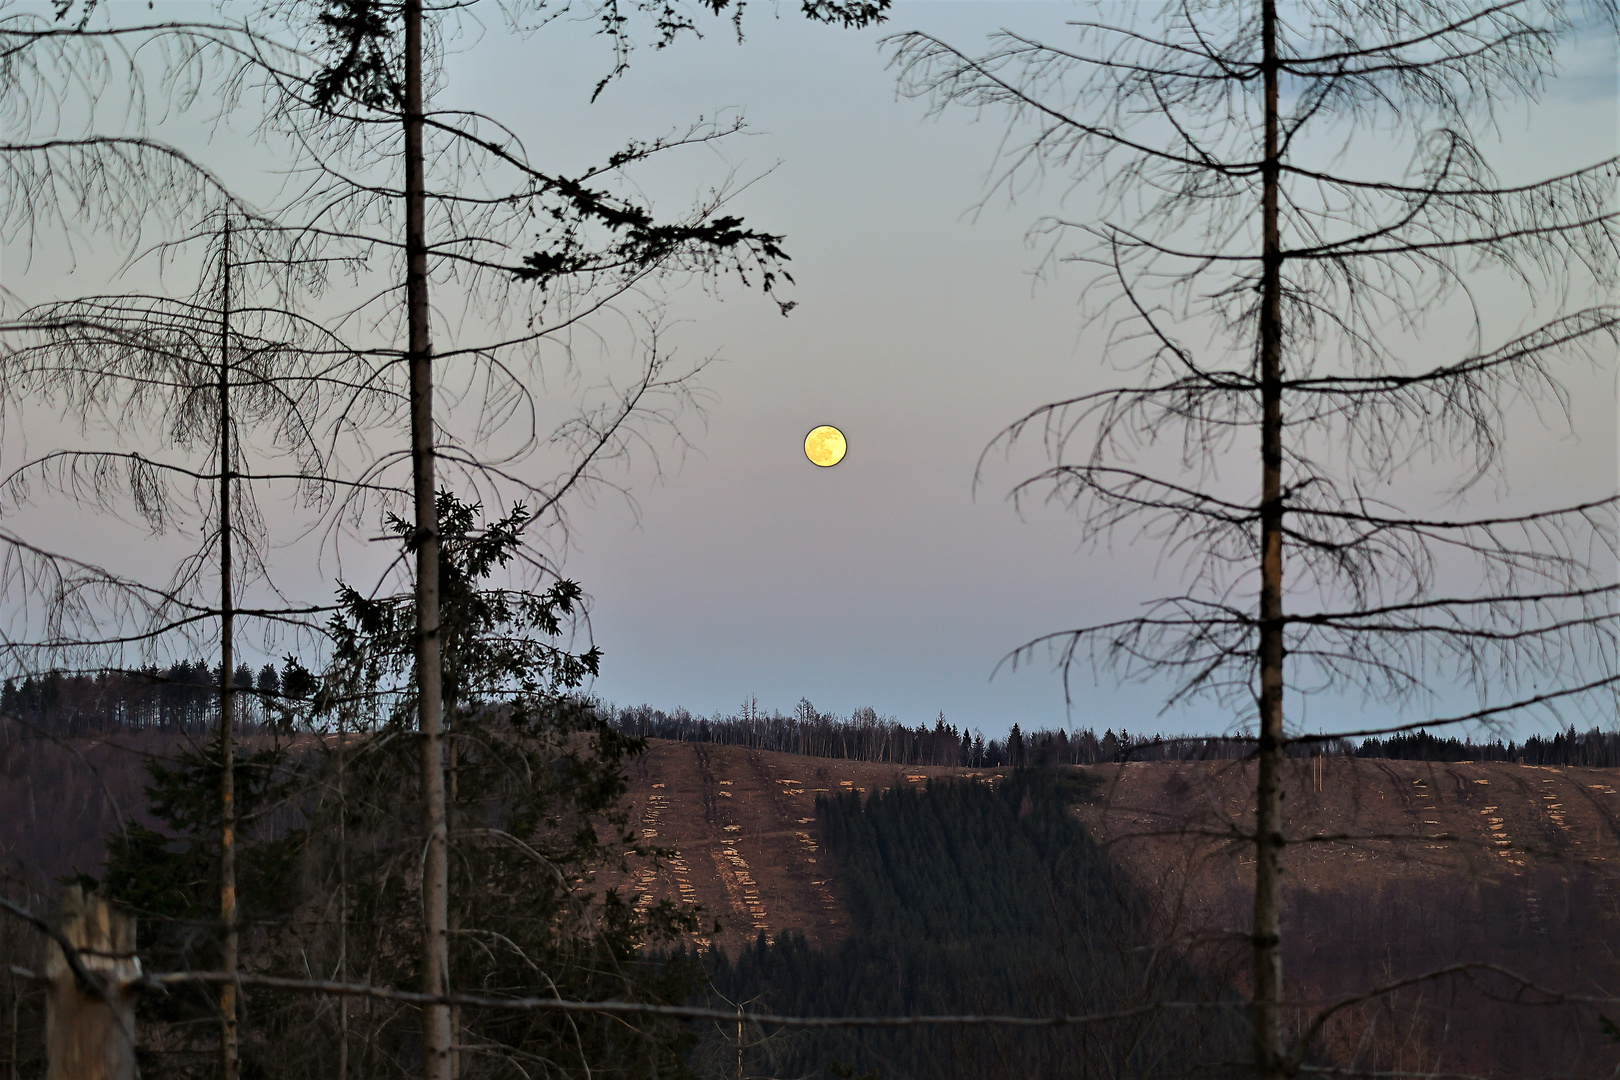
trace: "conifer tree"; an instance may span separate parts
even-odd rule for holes
[[[356,362],[284,300],[286,281],[264,271],[291,262],[280,233],[250,219],[235,227],[228,213],[220,221],[197,294],[182,300],[139,294],[96,296],[50,303],[23,312],[13,328],[9,362],[0,374],[0,391],[13,418],[45,408],[77,428],[83,442],[54,448],[11,469],[0,488],[14,506],[49,491],[105,512],[129,505],[153,534],[195,527],[201,543],[162,586],[90,580],[123,606],[83,605],[58,610],[37,639],[10,642],[14,654],[27,650],[74,669],[127,670],[131,645],[147,652],[197,645],[199,627],[217,626],[218,665],[197,664],[195,674],[214,688],[218,839],[215,845],[221,971],[234,974],[238,966],[235,794],[239,689],[253,690],[252,670],[237,662],[236,639],[241,615],[267,626],[309,627],[310,610],[276,604],[243,608],[242,586],[264,583],[268,533],[255,490],[279,490],[284,507],[330,504],[334,483],[324,404],[334,386],[343,386],[350,423],[364,416],[347,387],[365,382]],[[236,985],[226,982],[219,990],[221,1077],[232,1080],[238,1073]],[[121,447],[105,449],[102,432],[113,432]],[[239,261],[259,269],[243,275]]]
[[[479,521],[481,508],[441,491],[436,503],[442,594],[446,767],[446,917],[449,976],[486,994],[678,1002],[695,989],[696,968],[682,961],[660,962],[637,954],[646,945],[666,947],[697,926],[695,913],[664,902],[638,910],[616,891],[595,886],[596,875],[628,870],[628,860],[652,854],[631,832],[622,804],[627,788],[625,763],[646,741],[616,732],[577,691],[600,665],[600,650],[567,647],[582,612],[580,586],[563,578],[538,593],[499,584],[522,560],[528,511],[520,506],[495,521]],[[372,598],[344,585],[329,629],[334,653],[312,705],[319,723],[346,733],[325,769],[332,783],[313,813],[312,869],[325,894],[345,897],[337,914],[340,935],[310,942],[311,954],[385,984],[405,982],[412,964],[417,893],[404,869],[420,855],[408,818],[420,777],[408,739],[417,715],[414,599],[408,594]],[[677,1074],[687,1037],[677,1024],[579,1025],[565,1017],[457,1009],[449,1017],[455,1043],[481,1045],[480,1059],[461,1061],[463,1077],[543,1059],[568,1072],[628,1070],[633,1075]],[[368,1073],[409,1055],[394,1017],[383,1013],[363,1022]],[[414,525],[396,516],[391,527],[403,535]]]
[[[1050,644],[1063,671],[1087,662],[1128,679],[1168,678],[1171,704],[1202,697],[1220,702],[1257,741],[1256,818],[1244,829],[1255,859],[1251,992],[1255,1073],[1266,1080],[1295,1073],[1311,1041],[1285,1044],[1280,858],[1289,839],[1280,776],[1290,740],[1302,737],[1287,700],[1327,690],[1430,711],[1462,686],[1478,691],[1478,705],[1445,722],[1497,720],[1534,707],[1588,708],[1613,716],[1620,637],[1610,570],[1617,549],[1614,492],[1600,489],[1571,504],[1466,514],[1454,499],[1501,474],[1509,410],[1525,404],[1554,420],[1567,411],[1564,365],[1611,357],[1620,317],[1612,298],[1620,265],[1614,156],[1525,184],[1499,180],[1481,139],[1510,105],[1542,97],[1573,35],[1616,32],[1620,14],[1612,0],[1475,3],[1468,0],[1179,0],[1155,8],[1105,3],[1061,44],[1004,31],[980,54],[919,33],[893,39],[903,90],[948,105],[1007,109],[1018,133],[1000,180],[1012,190],[1039,169],[1058,170],[1100,196],[1096,218],[1045,223],[1063,256],[1095,271],[1086,295],[1125,384],[1039,406],[1004,431],[1003,443],[1038,437],[1049,464],[1016,488],[1072,507],[1089,538],[1140,532],[1186,560],[1187,589],[1157,600],[1147,613],[1044,636],[1016,655]],[[1383,493],[1425,459],[1459,467],[1439,482],[1453,501],[1407,508]],[[1510,294],[1528,321],[1504,328],[1482,314]],[[1462,308],[1463,333],[1442,330],[1450,303]],[[1382,170],[1391,144],[1409,163]]]
[[[746,226],[718,194],[678,218],[661,220],[641,200],[612,191],[604,181],[656,156],[721,138],[737,129],[701,123],[681,137],[630,142],[601,166],[572,176],[544,167],[499,118],[435,104],[446,43],[478,5],[432,8],[417,0],[328,0],[318,5],[268,4],[258,32],[279,20],[286,40],[278,46],[255,45],[244,79],[260,74],[273,103],[273,124],[316,178],[290,210],[303,213],[311,232],[357,252],[389,254],[377,293],[353,311],[350,327],[383,327],[376,349],[402,366],[396,384],[407,403],[408,451],[386,463],[408,464],[411,530],[402,537],[413,571],[421,821],[424,842],[420,979],[428,994],[449,991],[448,827],[444,771],[443,617],[436,501],[447,462],[472,489],[529,500],[536,522],[554,522],[568,493],[601,478],[603,463],[626,455],[640,423],[670,420],[690,392],[689,373],[676,371],[650,334],[641,372],[548,434],[532,429],[516,438],[516,450],[489,452],[490,433],[512,431],[511,418],[529,414],[544,351],[598,312],[673,275],[735,275],[770,292],[786,277],[780,236]],[[650,20],[653,40],[661,47],[696,29],[696,11],[675,0],[639,0],[634,4],[498,5],[492,20],[553,22],[564,10],[596,20],[612,46],[612,62],[595,94],[626,69],[636,16]],[[463,390],[475,387],[485,415],[470,425],[484,445],[457,445],[436,404],[450,362]],[[424,1076],[449,1080],[454,1068],[448,1006],[424,1009]],[[888,0],[805,0],[802,11],[813,20],[859,26],[880,19]],[[496,324],[490,338],[435,351],[434,311]],[[546,446],[563,450],[561,467],[549,483],[520,480],[514,464]],[[731,5],[723,1],[699,6],[719,15]]]

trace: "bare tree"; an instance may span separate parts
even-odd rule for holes
[[[681,136],[631,143],[602,167],[571,177],[541,168],[512,130],[493,118],[433,105],[447,39],[469,5],[435,9],[417,1],[330,0],[316,7],[271,3],[256,28],[240,85],[256,82],[270,94],[270,128],[289,136],[308,181],[289,197],[313,235],[387,257],[374,294],[353,309],[349,327],[383,327],[374,347],[401,366],[409,410],[409,452],[381,464],[409,461],[413,528],[404,545],[414,565],[416,632],[415,682],[420,746],[423,839],[421,978],[428,993],[448,992],[448,864],[438,536],[435,506],[445,459],[475,486],[533,500],[536,522],[557,522],[564,495],[601,477],[602,463],[627,453],[645,419],[665,419],[690,394],[689,376],[672,373],[653,342],[642,372],[545,436],[530,426],[512,448],[492,453],[488,436],[534,410],[530,395],[548,346],[558,342],[571,364],[568,336],[675,275],[755,277],[768,293],[783,274],[780,237],[748,227],[724,210],[724,192],[673,220],[660,222],[647,205],[611,192],[602,182],[656,155],[725,137],[736,125],[700,125]],[[634,16],[646,18],[660,45],[695,27],[696,12],[670,0],[639,0],[627,10],[615,4],[572,4],[577,14],[598,19],[613,45],[613,67],[596,92],[626,67]],[[450,426],[435,423],[446,363],[461,367],[459,397],[478,396],[482,410],[471,442],[456,446]],[[425,1007],[425,1076],[447,1079],[453,1071],[449,1007]],[[861,25],[879,18],[887,2],[807,0],[803,11],[813,19]],[[434,352],[434,310],[495,329],[485,342]],[[562,466],[548,484],[519,479],[512,466],[548,446],[562,451]],[[563,9],[500,3],[497,18],[549,22]],[[268,44],[267,26],[284,26],[285,44]],[[312,54],[297,45],[315,37]],[[718,14],[728,4],[702,5]]]
[[[270,540],[256,487],[320,511],[344,481],[333,472],[355,449],[327,430],[327,400],[342,398],[347,426],[363,419],[353,388],[366,382],[354,358],[276,295],[276,277],[297,263],[277,231],[251,221],[236,225],[228,213],[216,232],[197,295],[181,300],[145,295],[101,296],[48,304],[25,312],[8,330],[9,359],[0,383],[12,419],[44,406],[77,428],[85,444],[54,449],[11,469],[0,486],[13,504],[30,500],[41,487],[107,512],[128,504],[154,534],[196,522],[199,546],[165,585],[144,589],[139,607],[109,612],[105,604],[53,613],[48,633],[9,643],[9,653],[31,665],[46,657],[54,668],[125,667],[129,645],[146,655],[168,647],[195,647],[206,624],[218,624],[218,895],[222,971],[237,972],[239,948],[236,859],[237,626],[240,615],[276,627],[313,631],[321,605],[292,606],[268,579],[264,553]],[[219,988],[221,1075],[229,1080],[238,1072],[236,986]],[[85,584],[106,591],[120,583],[86,567]],[[255,586],[268,603],[242,605],[242,587]],[[240,299],[245,277],[248,292],[270,297],[247,304]],[[111,431],[122,446],[105,449],[102,433]],[[139,613],[138,624],[117,616]]]
[[[0,140],[0,169],[9,195],[0,211],[0,237],[24,265],[30,265],[44,243],[75,260],[103,242],[126,254],[162,236],[173,236],[197,228],[226,207],[246,209],[220,178],[187,151],[152,134],[157,122],[208,102],[209,81],[237,52],[252,31],[224,22],[114,16],[97,0],[74,0],[42,6],[8,2],[0,4],[0,112],[7,136]]]
[[[42,243],[55,245],[58,255],[77,261],[99,240],[126,254],[160,237],[186,233],[225,207],[241,208],[233,194],[194,157],[150,135],[152,114],[191,108],[215,61],[231,54],[216,44],[233,33],[230,27],[168,20],[122,21],[98,18],[98,0],[39,6],[0,3],[0,114],[7,134],[0,142],[0,170],[8,194],[0,211],[0,234],[13,269],[32,266]],[[12,615],[45,614],[48,620],[83,615],[94,607],[140,617],[152,615],[153,594],[141,583],[42,547],[6,529],[0,535]],[[9,315],[28,300],[0,286],[0,312]],[[18,643],[37,644],[25,628]]]
[[[538,168],[511,131],[492,119],[431,104],[447,40],[457,21],[478,17],[461,6],[431,10],[419,1],[332,0],[320,5],[268,3],[244,23],[192,27],[176,40],[178,61],[196,85],[224,58],[223,104],[229,110],[260,90],[266,109],[262,131],[296,166],[275,216],[300,226],[302,237],[351,259],[361,296],[332,326],[355,348],[378,361],[380,375],[364,384],[409,402],[409,450],[384,456],[352,485],[345,511],[360,519],[375,496],[392,508],[393,470],[409,463],[410,481],[399,484],[417,527],[404,540],[417,598],[417,700],[425,857],[422,884],[422,977],[431,993],[447,990],[444,752],[435,504],[446,462],[477,490],[528,499],[535,523],[557,524],[565,494],[604,479],[605,465],[628,454],[645,435],[645,423],[670,421],[691,400],[693,369],[677,370],[657,342],[655,314],[642,344],[645,361],[629,379],[599,383],[577,414],[545,432],[530,390],[552,359],[570,369],[593,317],[622,318],[654,302],[656,290],[675,278],[735,273],[770,290],[785,277],[780,237],[748,227],[725,210],[728,194],[723,189],[682,216],[663,222],[644,201],[618,194],[608,181],[647,159],[726,137],[739,124],[701,124],[682,134],[631,144],[600,167],[572,177]],[[661,45],[696,27],[697,11],[666,0],[649,0],[627,9],[579,5],[579,13],[598,18],[613,47],[609,80],[625,68],[636,16]],[[92,3],[80,23],[63,27],[18,22],[16,40],[87,49],[123,29],[101,29]],[[808,1],[803,11],[813,19],[859,25],[880,18],[887,0]],[[425,1007],[427,1075],[446,1076],[451,1069],[447,1007]],[[488,337],[433,355],[434,320],[444,326],[488,326]],[[465,426],[434,423],[446,392],[441,370],[448,361],[457,375],[448,395],[477,416]],[[550,480],[536,482],[515,469],[548,449],[560,459]],[[497,4],[499,19],[555,18],[555,10]],[[138,146],[164,155],[169,149],[143,140]]]
[[[1452,509],[1405,509],[1377,491],[1422,457],[1460,464],[1454,496],[1501,475],[1506,418],[1519,407],[1567,417],[1569,402],[1558,368],[1570,358],[1606,361],[1620,314],[1610,300],[1620,266],[1612,158],[1526,185],[1498,180],[1477,137],[1509,102],[1539,99],[1573,33],[1616,31],[1616,5],[1446,0],[1176,0],[1151,13],[1106,4],[1062,46],[1005,31],[979,56],[919,33],[891,39],[903,89],[937,104],[1007,109],[1015,132],[999,181],[1011,191],[1047,170],[1090,185],[1101,201],[1095,220],[1049,219],[1043,227],[1056,255],[1097,271],[1085,295],[1107,331],[1107,359],[1137,376],[1131,384],[1045,404],[1004,429],[997,447],[1039,437],[1051,464],[1014,490],[1073,508],[1090,539],[1129,531],[1186,560],[1187,590],[1155,601],[1146,614],[1044,636],[1015,653],[1017,663],[1050,646],[1064,671],[1088,663],[1132,679],[1172,679],[1171,704],[1207,696],[1231,707],[1257,737],[1252,1000],[1255,1072],[1265,1078],[1293,1074],[1309,1046],[1283,1041],[1279,858],[1288,839],[1279,770],[1300,725],[1288,723],[1284,693],[1348,692],[1431,711],[1463,685],[1478,691],[1478,707],[1436,722],[1492,721],[1528,707],[1613,709],[1616,681],[1615,493],[1600,489],[1574,505],[1466,516]],[[1367,140],[1391,135],[1409,164],[1382,176]],[[1491,309],[1508,289],[1536,323],[1503,330]],[[1236,463],[1259,470],[1253,486],[1229,481]],[[1440,311],[1471,320],[1464,333],[1445,332]]]

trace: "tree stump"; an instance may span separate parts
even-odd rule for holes
[[[136,1080],[134,999],[130,984],[140,977],[140,964],[135,955],[135,921],[115,911],[102,896],[85,897],[80,886],[67,888],[62,901],[61,934],[75,948],[80,966],[100,985],[86,985],[74,972],[60,945],[53,941],[48,948],[45,972],[48,982],[46,1006],[46,1045],[48,1061],[46,1080]]]

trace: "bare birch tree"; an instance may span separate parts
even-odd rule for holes
[[[1063,670],[1089,664],[1129,679],[1170,679],[1170,703],[1213,697],[1258,737],[1251,993],[1255,1073],[1269,1079],[1297,1071],[1312,1033],[1290,1047],[1283,1037],[1279,859],[1289,836],[1279,775],[1289,742],[1302,734],[1286,700],[1313,692],[1348,692],[1426,712],[1422,724],[1497,720],[1524,709],[1594,708],[1613,716],[1616,682],[1615,492],[1597,489],[1575,504],[1467,516],[1450,509],[1405,508],[1383,493],[1421,458],[1457,465],[1454,496],[1501,476],[1509,412],[1568,417],[1565,364],[1610,362],[1620,313],[1611,300],[1620,262],[1613,157],[1527,184],[1498,180],[1481,139],[1510,103],[1540,99],[1575,33],[1616,33],[1613,2],[1414,0],[1176,0],[1153,10],[1103,4],[1061,45],[1004,31],[979,55],[919,33],[891,39],[903,91],[945,106],[1006,109],[1014,132],[998,180],[1012,192],[1045,171],[1091,185],[1100,202],[1095,219],[1045,221],[1054,256],[1092,269],[1090,316],[1107,327],[1106,358],[1134,381],[1041,406],[1006,428],[996,446],[1038,438],[1051,463],[1014,490],[1072,508],[1090,539],[1126,533],[1185,559],[1187,588],[1130,617],[1041,637],[1013,655],[1016,663],[1049,646]],[[1477,707],[1434,718],[1461,686],[1478,691]],[[1533,325],[1506,326],[1495,308],[1506,291]],[[1391,141],[1408,164],[1380,172]]]

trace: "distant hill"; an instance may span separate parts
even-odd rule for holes
[[[1620,995],[1620,887],[1620,776],[1611,770],[1341,758],[1297,759],[1285,785],[1291,844],[1286,855],[1285,950],[1291,993],[1305,1000],[1326,1000],[1411,974],[1463,961],[1496,963],[1551,987]],[[873,921],[915,908],[905,860],[855,851],[846,841],[854,792],[889,814],[895,788],[918,792],[954,778],[984,789],[1009,791],[1030,773],[820,759],[710,743],[656,741],[635,767],[631,794],[640,826],[676,853],[633,883],[646,894],[700,902],[725,930],[694,939],[696,947],[722,946],[733,966],[720,968],[728,994],[803,1005],[832,1001],[815,984],[850,981],[840,949],[876,958],[896,946],[871,939]],[[1051,776],[1075,778],[1068,815],[1116,866],[1146,909],[1147,939],[1196,943],[1173,954],[1231,988],[1242,989],[1252,863],[1234,828],[1251,819],[1252,765],[1231,760],[1119,764],[1056,770]],[[1384,1070],[1411,1065],[1489,1076],[1607,1075],[1620,1060],[1595,1011],[1505,1006],[1491,998],[1508,990],[1482,975],[1418,987],[1398,1000],[1401,1009],[1347,1009],[1327,1033],[1335,1053],[1374,1055]],[[1050,895],[1051,882],[1008,853],[1004,868],[1018,904]],[[919,909],[917,939],[955,947]],[[903,965],[892,967],[898,981],[890,1006],[908,1002]],[[924,817],[933,835],[948,835],[947,816]],[[782,1050],[788,1064],[807,1065],[806,1051]],[[873,885],[873,869],[892,871],[894,882]],[[970,910],[958,942],[975,941]],[[900,827],[873,824],[869,836],[888,836]],[[998,919],[1026,910],[1009,901]]]
[[[1113,941],[1161,951],[1181,980],[1213,999],[1243,993],[1250,860],[1238,830],[1251,818],[1252,766],[1239,759],[1136,762],[1023,770],[895,763],[781,753],[722,742],[656,739],[630,766],[630,818],[643,837],[668,851],[660,864],[596,882],[638,894],[642,904],[664,897],[701,904],[711,924],[688,944],[714,957],[716,979],[729,997],[763,997],[772,1007],[832,1007],[827,988],[870,982],[862,1007],[944,1007],[973,1002],[1013,1010],[1057,1007],[1058,998],[1007,996],[1015,972],[1031,971],[1030,985],[1055,986],[1042,943],[1096,945],[1080,929],[1114,920]],[[1609,769],[1334,756],[1293,759],[1286,786],[1286,968],[1294,997],[1318,1002],[1457,961],[1498,963],[1550,987],[1620,997],[1620,775]],[[1370,1054],[1382,1070],[1430,1069],[1487,1076],[1612,1075],[1620,1049],[1603,1031],[1596,1011],[1498,1003],[1510,988],[1481,972],[1410,990],[1392,1008],[1350,1008],[1327,1031],[1335,1061]],[[49,738],[6,725],[0,738],[0,861],[39,887],[72,870],[98,871],[103,838],[124,820],[144,820],[144,761],[188,736],[160,730]],[[897,1078],[931,1060],[905,1040],[873,1043],[777,1039],[758,1054],[821,1071],[834,1059]],[[958,1047],[961,1062],[998,1044],[990,1033]],[[1103,1000],[1080,980],[1065,1007]],[[1120,905],[1110,909],[1082,886],[1101,882]],[[894,996],[884,998],[873,979],[885,971],[895,977]],[[980,833],[961,825],[979,814]]]
[[[840,865],[853,921],[851,935],[831,949],[813,950],[797,934],[784,934],[768,945],[762,937],[736,958],[714,957],[711,967],[720,994],[782,1012],[816,1015],[1004,1014],[1063,1015],[1121,1013],[1117,1020],[1080,1029],[1018,1030],[979,1028],[787,1034],[748,1045],[744,1074],[766,1076],[836,1075],[839,1066],[861,1075],[972,1080],[1051,1080],[1079,1076],[1222,1075],[1248,1044],[1241,1003],[1230,984],[1156,944],[1153,900],[1126,876],[1069,810],[1093,784],[1088,776],[1021,771],[992,784],[949,779],[870,793],[834,793],[816,800],[828,847]],[[1171,1000],[1208,1000],[1215,1008],[1201,1013],[1157,1011],[1156,1003]]]
[[[167,755],[183,736],[163,732],[131,733],[111,738],[92,736],[50,738],[0,723],[0,872],[22,877],[32,886],[44,886],[62,875],[78,870],[96,873],[103,862],[103,839],[127,820],[149,821],[145,811],[145,762],[150,755]]]
[[[608,719],[619,731],[648,738],[715,744],[870,763],[976,768],[1043,767],[1137,761],[1226,760],[1248,758],[1255,750],[1254,740],[1241,737],[1192,737],[1107,730],[1100,734],[1090,728],[1025,730],[1014,721],[1003,739],[949,724],[942,713],[933,725],[909,726],[870,708],[858,708],[847,717],[822,712],[803,699],[792,716],[762,711],[750,700],[737,715],[704,717],[679,709],[669,713],[648,705],[608,710]],[[1578,731],[1572,727],[1551,736],[1531,735],[1522,742],[1496,740],[1480,743],[1420,730],[1354,742],[1343,738],[1304,740],[1289,746],[1290,757],[1339,756],[1438,761],[1496,761],[1538,765],[1620,766],[1620,731]]]

